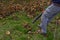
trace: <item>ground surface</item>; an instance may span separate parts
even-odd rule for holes
[[[37,22],[33,24],[31,23],[32,21],[33,20],[29,18],[25,15],[24,14],[23,16],[24,12],[17,12],[15,13],[10,16],[3,19],[0,19],[0,40],[53,40],[54,39],[53,34],[54,33],[50,30],[51,28],[52,27],[48,27],[48,31],[49,37],[46,38],[39,34],[29,34],[27,33],[27,29],[24,28],[22,24],[25,22],[27,22],[31,25],[32,29],[32,32],[36,31],[38,29],[37,24],[38,26],[39,22]],[[49,24],[54,27],[55,26],[57,25],[54,24]],[[7,31],[7,35],[6,33]],[[14,15],[14,16],[13,17],[13,15]],[[17,17],[14,17],[15,16]],[[10,33],[9,34],[9,32],[10,32]],[[60,33],[60,32],[59,31],[59,33]],[[59,40],[59,39],[58,38],[58,40]]]
[[[42,11],[42,9],[44,9],[45,8],[45,5],[47,7],[46,5],[49,5],[49,2],[46,4],[47,1],[49,1],[47,0],[47,1],[45,0],[46,2],[44,2],[41,4],[41,1],[40,0],[39,1],[38,0],[36,1],[36,0],[34,0],[35,1],[34,4],[33,1],[30,0],[30,1],[28,0],[25,1],[25,0],[9,0],[7,1],[7,0],[4,1],[2,0],[0,2],[1,7],[0,7],[0,13],[2,13],[3,16],[5,17],[6,14],[9,15],[8,13],[13,11],[13,14],[12,15],[10,14],[10,16],[6,16],[6,18],[2,18],[2,19],[0,19],[0,40],[60,40],[60,24],[58,26],[55,21],[56,21],[56,18],[59,18],[59,20],[60,20],[59,16],[60,17],[60,14],[57,15],[55,18],[54,17],[51,23],[50,22],[47,29],[48,30],[47,34],[48,34],[48,37],[47,38],[39,34],[33,33],[33,34],[28,34],[28,32],[30,32],[31,33],[31,31],[33,32],[36,32],[38,30],[38,24],[40,24],[40,19],[36,23],[33,24],[32,21],[34,18],[30,18],[31,16],[29,17],[26,15],[29,13],[32,15],[37,16],[33,14],[38,13],[39,14]],[[22,2],[24,4],[24,7],[22,7],[22,9],[20,9],[21,7],[18,7],[22,5]],[[57,32],[54,31],[56,27],[58,29],[56,30]],[[27,2],[27,4],[24,4],[24,2]],[[40,4],[43,5],[43,6],[40,7]],[[17,11],[17,10],[20,12],[14,12]],[[28,2],[30,5],[28,6]],[[40,12],[36,12],[36,10]],[[14,7],[17,6],[17,8]],[[8,7],[8,10],[6,9]],[[55,37],[54,37],[54,34],[55,34]],[[10,6],[8,6],[9,4]],[[9,7],[11,7],[10,9]],[[27,10],[25,10],[27,8]],[[20,9],[19,11],[18,9]],[[23,11],[21,11],[23,9]],[[23,11],[25,11],[24,13]],[[30,2],[30,1],[32,1]],[[18,4],[16,5],[16,4]],[[43,7],[41,8],[41,7]],[[1,9],[3,9],[1,10]],[[31,10],[33,10],[31,11]],[[26,12],[28,12],[26,13]],[[59,22],[60,23],[60,21]],[[27,26],[26,25],[27,24]],[[30,28],[32,28],[30,29]],[[29,31],[29,30],[31,30]],[[21,4],[21,5],[20,4]],[[37,4],[38,4],[38,5]],[[44,5],[43,4],[44,4]],[[26,5],[27,5],[27,6]],[[5,7],[6,7],[6,8]],[[25,9],[24,8],[25,8]],[[13,9],[13,10],[12,10]],[[1,17],[0,18],[1,18]]]

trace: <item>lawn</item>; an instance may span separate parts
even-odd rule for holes
[[[28,34],[28,30],[27,29],[23,27],[23,23],[28,22],[32,29],[32,32],[34,32],[39,28],[37,27],[39,23],[38,20],[36,23],[32,24],[32,20],[34,20],[30,18],[25,15],[24,16],[25,12],[17,12],[5,18],[1,19],[0,20],[0,40],[53,40],[54,39],[53,35],[54,36],[52,31],[50,29],[52,28],[48,27],[48,31],[49,37],[46,37],[48,38],[41,36],[43,35],[37,34]],[[57,25],[54,24],[49,24],[54,27],[55,26]]]
[[[0,5],[1,5],[0,10],[0,14],[2,14],[2,15],[3,18],[0,17],[0,40],[60,40],[60,27],[59,29],[60,25],[60,14],[56,15],[49,24],[47,28],[47,31],[48,37],[45,37],[38,33],[37,32],[38,28],[39,30],[38,25],[40,24],[41,20],[40,19],[33,24],[32,22],[35,17],[36,16],[41,12],[45,9],[43,8],[46,8],[49,4],[48,3],[50,2],[46,3],[47,1],[42,3],[42,1],[38,0],[40,1],[36,0],[31,0],[33,1],[29,0],[30,1],[26,0],[27,1],[23,0],[13,0],[9,1],[11,0],[6,1],[8,0],[3,1],[1,0]],[[59,24],[56,23],[56,19],[58,19],[58,21],[57,21]],[[25,3],[25,4],[24,5],[24,3]],[[18,11],[18,12],[17,13],[17,11]],[[10,13],[11,13],[11,14],[10,15]],[[7,15],[8,15],[8,16],[7,17]],[[29,15],[30,15],[30,16],[29,17]],[[34,17],[31,17],[32,16]],[[55,30],[56,30],[56,31],[55,32]],[[1,15],[0,15],[0,16],[1,16]]]

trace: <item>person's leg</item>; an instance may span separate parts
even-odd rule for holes
[[[41,24],[39,25],[42,29],[43,34],[44,33],[47,33],[47,29],[46,29],[48,24],[53,17],[60,11],[60,7],[54,6],[52,3],[44,12],[41,17]]]

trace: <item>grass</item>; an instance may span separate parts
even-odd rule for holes
[[[0,19],[0,40],[53,40],[53,31],[52,33],[49,29],[48,31],[49,37],[46,38],[39,34],[29,34],[25,33],[27,32],[27,29],[26,29],[21,25],[25,22],[27,22],[31,25],[32,29],[33,32],[37,30],[39,28],[37,27],[39,23],[38,20],[36,23],[32,24],[32,20],[34,19],[32,19],[28,17],[27,17],[25,12],[17,12],[3,19]],[[10,35],[6,35],[5,33],[6,31],[10,31],[11,32]],[[13,17],[14,14],[17,18],[18,19],[14,19],[14,15]],[[49,28],[50,28],[50,27],[49,26]]]

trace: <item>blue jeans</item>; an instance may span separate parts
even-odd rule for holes
[[[56,6],[53,4],[51,4],[43,13],[41,17],[41,24],[39,25],[42,29],[44,33],[47,33],[47,26],[48,24],[54,16],[60,12],[60,7]]]

